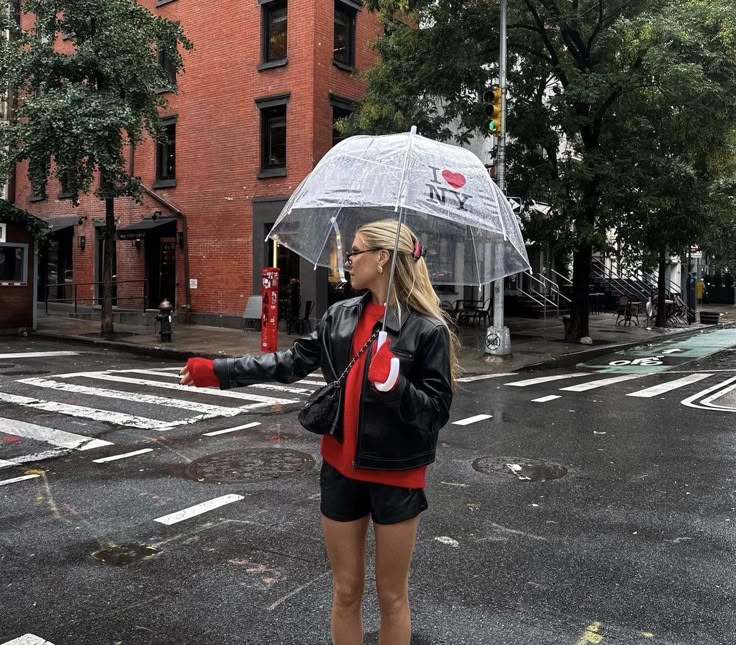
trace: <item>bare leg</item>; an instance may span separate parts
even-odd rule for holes
[[[410,645],[411,635],[411,621],[408,594],[408,584],[409,570],[414,548],[419,517],[395,524],[385,525],[374,524],[376,548],[376,581],[381,619],[379,638],[379,645]]]
[[[331,623],[331,632],[334,645],[363,645],[363,629],[361,613],[361,605],[365,576],[365,546],[369,516],[350,522],[339,522],[326,518],[323,514],[322,521],[326,549],[333,576],[333,599]]]

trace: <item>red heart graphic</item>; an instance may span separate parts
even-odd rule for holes
[[[462,174],[453,172],[448,170],[442,170],[442,176],[448,184],[455,188],[460,188],[464,186],[466,182],[466,178]]]

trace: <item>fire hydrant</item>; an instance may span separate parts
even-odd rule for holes
[[[173,305],[165,298],[159,305],[160,313],[156,316],[156,320],[160,323],[160,330],[161,342],[171,342],[172,338],[172,319]]]

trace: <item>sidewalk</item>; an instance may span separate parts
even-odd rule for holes
[[[556,318],[541,319],[507,318],[505,322],[511,331],[512,356],[506,357],[489,357],[484,354],[485,340],[485,328],[463,328],[459,331],[462,346],[459,361],[467,375],[514,371],[535,367],[558,367],[569,366],[596,356],[637,344],[654,342],[663,338],[695,333],[715,326],[695,323],[686,328],[649,329],[639,326],[615,326],[615,315],[608,313],[590,316],[590,333],[594,344],[590,346],[563,342],[563,324]],[[260,353],[260,332],[196,325],[174,325],[172,343],[162,343],[153,326],[115,324],[115,340],[104,340],[99,336],[100,323],[96,320],[86,320],[57,316],[46,316],[39,312],[36,336],[70,342],[84,342],[107,348],[169,358],[183,361],[192,356],[218,357]],[[721,325],[736,325],[736,306],[722,305],[708,305],[707,310],[722,312]],[[288,349],[297,337],[279,333],[278,349]]]

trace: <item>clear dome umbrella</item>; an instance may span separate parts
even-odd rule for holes
[[[410,133],[376,136],[356,136],[345,139],[329,151],[297,188],[284,207],[268,236],[318,266],[336,266],[342,278],[342,257],[360,226],[369,222],[393,217],[410,227],[427,251],[426,259],[433,284],[479,286],[530,269],[524,241],[512,206],[490,177],[487,169],[473,153],[466,149],[434,141],[416,134],[414,126]],[[389,283],[389,294],[393,280],[395,257],[394,252]]]

